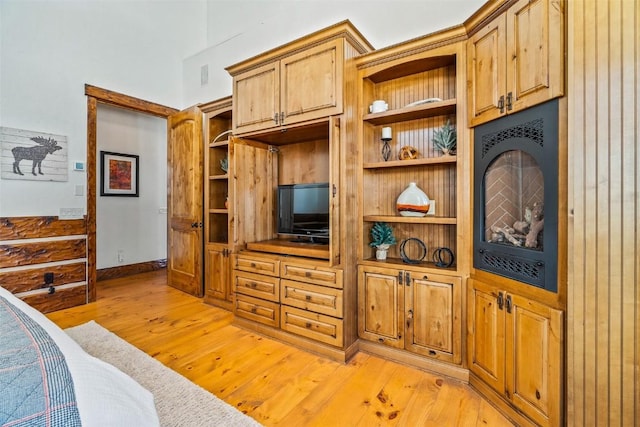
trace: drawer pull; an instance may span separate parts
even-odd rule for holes
[[[306,301],[311,301],[312,298],[311,295],[306,295],[305,298]]]
[[[309,271],[306,271],[305,273],[305,277],[310,278],[312,275],[313,274]]]
[[[257,309],[256,307],[252,307],[250,311],[252,312],[250,313],[256,314],[257,310]]]
[[[312,324],[308,322],[305,324],[305,326],[308,330],[309,329],[312,327]]]
[[[384,343],[384,338],[378,338],[378,342],[383,343]]]
[[[252,268],[256,268],[256,264],[252,262],[251,264],[250,264]]]
[[[48,289],[48,294],[50,294],[50,295],[55,293],[56,290],[55,287],[51,286]]]

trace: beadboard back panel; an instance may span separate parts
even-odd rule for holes
[[[567,419],[570,426],[637,426],[640,419],[640,215],[640,151],[638,126],[640,122],[640,81],[640,5],[638,1],[620,0],[596,1],[568,1],[568,77],[569,205],[568,338]]]
[[[0,217],[0,286],[4,287],[44,313],[87,303],[87,235],[85,219],[67,220],[46,216],[48,217]]]

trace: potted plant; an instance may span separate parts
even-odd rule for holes
[[[456,150],[457,140],[456,128],[450,124],[448,119],[444,126],[434,132],[433,140],[434,148],[438,149],[445,155],[453,154]]]
[[[387,252],[390,246],[396,243],[396,240],[391,226],[384,222],[375,222],[371,228],[370,235],[372,240],[369,245],[372,247],[376,247],[376,260],[385,260],[387,257]]]

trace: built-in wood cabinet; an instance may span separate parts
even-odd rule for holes
[[[232,123],[231,112],[231,96],[198,106],[204,115],[203,127],[204,151],[204,247],[204,299],[209,303],[231,309],[233,294],[231,290],[229,256],[233,250],[233,246],[230,242],[230,237],[233,233],[233,189],[229,177],[232,169],[232,163],[230,159],[230,135]]]
[[[344,48],[342,40],[336,39],[285,57],[248,71],[235,75],[233,80],[235,99],[234,107],[235,125],[234,131],[238,134],[292,124],[313,119],[342,113],[343,101],[342,93],[344,60]],[[301,90],[301,88],[314,88],[311,90]]]
[[[563,392],[562,388],[563,368],[563,312],[512,292],[470,278],[468,324],[469,341],[468,346],[468,364],[472,374],[472,384],[476,377],[537,424],[545,426],[559,426],[563,417]]]
[[[435,274],[426,274],[419,269],[409,270],[400,268],[365,266],[359,266],[358,290],[359,304],[358,322],[360,336],[365,339],[395,348],[407,350],[420,355],[456,364],[461,363],[461,322],[462,317],[461,278]]]
[[[552,0],[520,0],[513,4],[495,18],[474,29],[467,44],[468,52],[468,79],[469,124],[473,126],[492,120],[503,115],[518,111],[560,96],[564,94],[564,53],[565,49],[564,24],[564,2]]]
[[[358,54],[368,51],[372,48],[349,23],[345,21],[270,51],[227,68],[233,79],[234,133],[238,135],[281,127],[339,114],[343,113],[344,99],[345,74],[348,60]]]
[[[465,31],[461,26],[446,31],[368,54],[357,59],[359,98],[359,139],[360,147],[358,257],[358,328],[360,338],[376,345],[366,345],[367,350],[387,355],[386,347],[391,347],[434,363],[427,368],[443,372],[442,361],[461,370],[446,372],[462,379],[462,300],[464,277],[469,265],[464,236],[469,230],[470,222],[466,208],[470,195],[468,185],[468,159],[465,99],[466,66]],[[396,199],[413,182],[427,194],[434,208],[425,216],[401,216],[396,207]],[[375,222],[384,222],[392,226],[398,244],[391,246],[386,261],[376,260],[374,248],[370,246],[370,231]],[[434,147],[433,135],[449,122],[457,132],[457,150],[451,155],[445,155]],[[437,266],[432,255],[439,248],[448,248],[454,256],[453,264],[447,267]],[[386,161],[383,154],[382,127],[391,127],[390,156]],[[384,100],[388,105],[388,111],[371,112],[369,107],[374,100]],[[400,155],[404,146],[418,152],[417,157],[408,159]],[[404,355],[395,353],[400,360]]]
[[[233,206],[233,247],[232,278],[235,300],[236,323],[344,362],[357,351],[355,246],[356,176],[354,155],[357,151],[355,138],[356,118],[343,112],[356,102],[353,65],[354,58],[373,49],[349,21],[344,21],[227,68],[233,79],[233,136],[229,147],[233,166],[233,188],[236,195]],[[278,232],[278,186],[328,183],[328,233],[316,241],[290,232]]]

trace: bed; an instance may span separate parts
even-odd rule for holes
[[[0,286],[0,426],[7,426],[137,426],[158,426],[159,422],[154,404],[153,395],[128,376],[114,367],[88,354],[62,330],[42,314],[19,299]]]

